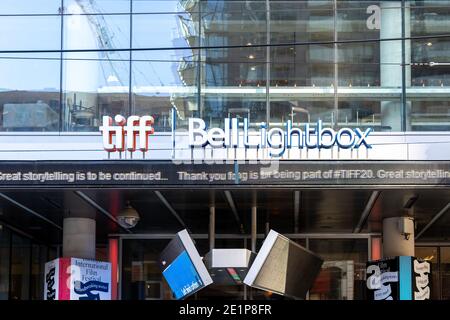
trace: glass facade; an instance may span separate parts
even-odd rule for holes
[[[318,254],[325,260],[321,272],[317,278],[315,283],[309,294],[310,299],[325,300],[365,300],[366,285],[365,281],[366,277],[365,272],[368,259],[368,253],[367,251],[368,241],[364,239],[335,239],[331,240],[327,239],[313,239],[309,241],[309,249]]]
[[[307,299],[312,300],[366,300],[366,262],[370,260],[368,247],[370,242],[369,238],[352,239],[343,237],[341,238],[296,238],[296,242],[321,256],[324,260],[321,270],[308,294]],[[162,275],[158,265],[160,253],[171,240],[167,238],[152,237],[152,239],[122,239],[122,256],[121,267],[122,271],[121,284],[121,300],[168,300],[173,299],[170,288]],[[448,290],[450,257],[450,247],[416,246],[415,251],[416,257],[430,261],[432,266],[431,293],[431,300],[446,300],[450,299]],[[279,300],[285,298],[276,294],[252,288],[245,290],[243,285],[222,285],[212,284],[189,298],[191,300],[210,300],[217,299],[240,300]],[[245,248],[250,249],[250,239],[243,237],[234,237],[228,234],[226,238],[218,238],[215,242],[215,248]],[[196,248],[203,257],[209,250],[209,244],[207,238],[194,239]],[[261,247],[263,239],[257,239],[257,251]]]
[[[450,53],[447,32],[450,26],[450,1],[353,1],[335,0],[253,1],[165,0],[67,0],[13,1],[7,0],[0,3],[0,131],[81,132],[96,132],[103,115],[151,114],[155,119],[156,132],[171,131],[171,111],[175,108],[178,128],[185,126],[189,117],[202,117],[210,126],[220,126],[226,116],[248,117],[252,126],[265,121],[276,127],[290,118],[295,123],[314,122],[320,118],[329,126],[369,126],[378,131],[447,131],[450,126],[450,109],[448,97],[450,82]]]
[[[43,300],[44,268],[46,262],[57,258],[57,248],[34,241],[15,232],[0,224],[0,300]]]
[[[449,288],[450,282],[450,246],[439,247],[431,246],[426,247],[416,247],[415,252],[417,257],[424,259],[426,259],[431,262],[432,272],[433,273],[432,278],[431,286],[432,290],[431,295],[431,299],[438,300],[450,300],[450,292]]]

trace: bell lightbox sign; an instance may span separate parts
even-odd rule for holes
[[[248,119],[244,118],[242,122],[237,118],[225,118],[223,129],[218,127],[212,128],[207,128],[205,121],[199,118],[188,118],[188,145],[192,148],[203,148],[209,145],[214,148],[242,148],[269,149],[271,157],[282,157],[285,151],[292,148],[307,149],[329,149],[336,146],[343,149],[359,149],[362,145],[371,150],[372,146],[367,140],[373,129],[367,128],[363,130],[359,128],[342,128],[338,130],[328,127],[324,127],[322,120],[318,120],[314,126],[308,123],[295,128],[291,120],[286,121],[282,127],[269,128],[266,122],[260,123],[258,128],[250,128]],[[127,119],[120,115],[115,115],[114,120],[108,116],[103,116],[103,124],[100,128],[103,138],[103,148],[109,152],[121,152],[127,150],[131,152],[138,150],[145,152],[149,150],[148,137],[154,133],[153,123],[154,119],[150,116],[131,116]],[[175,139],[175,123],[172,123],[172,139]],[[175,145],[174,140],[171,147]],[[139,145],[137,142],[139,137]]]
[[[241,147],[248,148],[269,148],[271,157],[281,157],[287,149],[295,148],[320,149],[329,149],[335,146],[344,149],[358,149],[362,144],[367,148],[373,147],[366,141],[373,129],[368,128],[364,131],[358,128],[353,129],[347,128],[342,128],[337,131],[331,128],[324,128],[322,120],[318,120],[315,127],[307,123],[302,127],[293,127],[292,121],[288,120],[282,128],[273,128],[269,129],[266,123],[261,123],[257,134],[260,138],[259,141],[251,141],[248,118],[244,118],[242,123],[236,118],[226,118],[224,121],[224,129],[218,128],[213,128],[207,129],[205,121],[198,118],[189,118],[189,145],[192,147],[202,147],[209,145],[215,148],[237,148]],[[241,130],[243,134],[243,143],[241,144],[240,134]],[[316,139],[312,139],[315,134]]]
[[[104,262],[74,258],[59,258],[45,263],[44,288],[44,300],[111,300],[111,264],[108,262]]]

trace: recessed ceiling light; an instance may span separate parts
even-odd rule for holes
[[[248,56],[249,59],[254,59],[255,57],[255,56],[251,54],[251,55]]]

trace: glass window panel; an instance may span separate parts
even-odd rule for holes
[[[441,247],[440,251],[441,261],[441,277],[442,281],[441,285],[442,289],[442,300],[450,300],[450,247]]]
[[[417,97],[413,101],[413,90],[408,90],[408,99],[411,99],[411,113],[410,118],[412,131],[450,131],[450,101],[443,98],[433,97],[430,93],[428,98],[421,98]],[[416,90],[414,95],[418,94]]]
[[[257,92],[262,94],[261,89],[265,89],[266,81],[266,50],[261,48],[244,48],[233,49],[207,49],[202,54],[202,68],[201,73],[202,77],[201,81],[206,88],[231,87],[236,88],[247,87],[262,88]],[[246,90],[240,89],[241,94]]]
[[[43,300],[43,295],[44,273],[45,263],[47,262],[48,248],[42,245],[32,244],[31,264],[32,262],[31,269],[31,279],[30,283],[31,287],[30,289],[31,293],[31,300]]]
[[[171,111],[173,107],[177,110],[177,118],[179,123],[198,112],[197,98],[198,94],[197,84],[198,68],[197,57],[193,57],[188,51],[181,50],[157,51],[136,52],[133,56],[132,71],[133,113],[140,115],[152,115],[155,120],[154,128],[157,132],[166,131],[171,131]]]
[[[383,118],[380,99],[372,97],[366,99],[356,98],[352,99],[346,98],[340,98],[338,105],[338,124],[340,127],[359,128],[369,127],[377,131],[390,131],[391,127],[386,124]]]
[[[129,108],[129,52],[114,52],[110,53],[92,52],[83,54],[66,54],[63,63],[63,123],[65,131],[98,131],[98,127],[101,121],[102,116],[108,115],[113,117],[118,114],[127,116]]]
[[[190,15],[181,13],[179,14],[141,14],[133,16],[133,48],[175,48],[194,47],[200,43],[198,28],[199,29],[198,19],[194,20]]]
[[[107,115],[114,116],[119,113],[125,116],[129,113],[129,103],[130,51],[94,51],[82,53],[70,52],[64,54],[63,69],[63,131],[97,131],[102,116]],[[64,17],[64,48],[69,50],[92,49],[96,50],[115,49],[127,49],[130,45],[130,20],[128,15],[70,15]]]
[[[216,282],[199,291],[192,297],[189,299],[202,300],[220,299],[239,300],[244,300],[244,285],[221,284]],[[230,248],[235,249],[244,247],[244,241],[241,239],[215,239],[215,248],[222,249]],[[195,242],[196,247],[199,251],[200,255],[202,256],[206,255],[209,251],[209,241],[206,239],[196,239]]]
[[[315,41],[329,41],[334,39],[334,22],[333,1],[270,1],[270,23],[271,43],[285,43]]]
[[[449,51],[450,43],[447,38],[438,38],[439,35],[446,34],[450,26],[450,1],[436,1],[432,2],[422,1],[412,1],[410,10],[411,22],[411,36],[438,36],[434,38],[411,41],[411,87],[407,89],[407,97],[410,108],[410,125],[412,131],[450,131],[450,105],[448,99],[448,88],[450,84],[450,69],[449,65],[450,57]]]
[[[306,123],[315,123],[320,119],[322,120],[325,126],[330,126],[336,121],[334,110],[333,97],[329,97],[328,99],[322,99],[322,101],[311,100],[311,98],[293,95],[293,97],[288,99],[283,95],[275,96],[271,95],[270,110],[270,125],[276,127],[283,127],[287,120],[291,120],[294,126],[299,127]]]
[[[322,269],[313,286],[309,293],[310,300],[361,300],[365,298],[365,290],[366,286],[365,279],[365,268],[368,257],[368,243],[366,239],[349,239],[337,240],[329,239],[325,240],[314,239],[310,239],[309,244],[309,249],[323,258],[324,262]]]
[[[10,266],[10,242],[11,236],[9,231],[5,227],[0,224],[0,300],[7,300],[9,293],[9,280],[10,272],[9,274]]]
[[[123,282],[122,285],[122,299],[156,300],[159,299],[169,300],[173,299],[170,288],[164,279],[158,266],[158,260],[160,254],[170,240],[164,240],[125,240],[123,243],[124,250],[122,269]],[[191,300],[225,298],[236,300],[244,298],[244,289],[243,285],[227,286],[213,284],[193,295],[187,299]],[[222,239],[218,238],[216,241],[216,248],[244,248],[244,240],[240,239]],[[194,239],[194,243],[201,256],[204,256],[209,250],[209,241],[206,239]]]
[[[448,63],[450,60],[450,55],[449,51],[450,47],[450,41],[443,39],[437,39],[433,40],[430,39],[421,41],[417,40],[412,41],[411,84],[414,87],[439,87],[444,88],[450,86],[450,68]]]
[[[97,0],[93,1],[91,0],[64,0],[64,6],[66,9],[66,14],[87,14],[92,13],[96,14],[101,13],[130,13],[130,0]]]
[[[172,300],[172,294],[170,288],[164,279],[158,264],[159,256],[162,251],[170,240],[124,240],[123,245],[122,272],[122,300],[156,300],[161,299],[168,300]]]
[[[0,13],[4,15],[15,14],[59,14],[61,6],[61,0],[6,0],[2,0],[0,3]]]
[[[96,250],[96,260],[99,261],[109,261],[108,258],[108,253],[109,255],[108,248],[102,245],[97,245]]]
[[[371,95],[371,88],[380,86],[380,49],[379,42],[370,42],[366,43],[350,44],[339,45],[337,54],[339,86],[353,88],[355,87],[368,88],[367,96]],[[397,94],[400,95],[400,89]]]
[[[223,127],[223,119],[227,117],[248,117],[250,126],[258,125],[261,122],[266,121],[266,66],[265,62],[266,56],[266,51],[260,48],[244,48],[235,49],[211,49],[205,50],[202,54],[202,61],[200,73],[202,86],[202,101],[200,106],[199,116],[205,120],[209,126],[216,126]]]
[[[60,50],[61,46],[61,18],[58,16],[0,16],[0,40],[0,50],[25,50],[29,51],[34,50]]]
[[[15,300],[28,300],[30,297],[30,256],[31,250],[30,241],[14,234],[13,233],[12,240],[11,267],[11,272],[10,299]]]
[[[59,54],[37,54],[31,55],[17,54],[11,55],[0,54],[0,131],[55,131],[59,130],[60,107],[60,65]]]
[[[267,35],[266,34],[267,28],[266,5],[264,1],[210,1],[202,3],[201,11],[202,23],[202,35],[207,45],[214,45],[213,41],[225,45],[250,45],[266,44]]]
[[[448,15],[450,14],[450,0],[428,1],[415,0],[413,1],[409,1],[411,20],[411,33],[415,35],[445,34],[447,33],[449,25]]]
[[[137,0],[133,0],[133,13],[162,13],[187,12],[196,12],[198,9],[198,0]]]
[[[224,118],[245,118],[249,119],[249,127],[256,127],[262,122],[266,122],[266,104],[264,100],[250,97],[258,95],[257,93],[251,93],[241,97],[227,97],[228,94],[212,93],[206,96],[203,101],[204,105],[204,113],[203,117],[208,127],[217,127],[224,128]]]
[[[440,289],[441,285],[439,281],[440,280],[439,273],[440,275],[439,260],[439,247],[415,247],[415,257],[428,260],[431,264],[432,277],[431,280],[431,299],[436,300],[440,300]]]
[[[130,19],[129,15],[84,15],[80,13],[64,16],[64,33],[63,37],[64,41],[63,48],[66,50],[88,50],[127,49],[130,47]],[[106,53],[114,53],[112,51]],[[126,52],[122,53],[126,56]]]
[[[395,9],[386,8],[378,1],[338,1],[337,4],[336,27],[337,36],[339,40],[376,39],[380,38],[381,18],[383,13],[388,14],[388,10],[393,11],[401,8],[395,5]]]
[[[318,45],[302,46],[285,46],[272,48],[271,55],[271,68],[270,73],[271,83],[271,89],[278,87],[291,87],[293,92],[298,91],[297,87],[313,87],[322,87],[328,90],[333,85],[334,79],[334,71],[333,46],[327,45]]]
[[[58,252],[56,251],[58,251],[56,247],[49,247],[48,250],[48,254],[47,261],[50,261],[56,259],[58,256]]]

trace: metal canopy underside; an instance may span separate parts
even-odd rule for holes
[[[76,195],[80,190],[49,189],[15,190],[2,190],[0,200],[0,223],[21,231],[36,239],[46,243],[60,244],[62,237],[62,225],[64,212],[78,210],[80,206],[90,205],[96,213],[97,225],[97,239],[99,243],[106,243],[109,234],[128,234],[113,221],[128,200],[138,212],[141,219],[136,227],[130,231],[134,234],[168,234],[177,232],[184,228],[183,224],[194,234],[208,234],[210,196],[214,192],[216,211],[216,234],[241,234],[240,221],[247,235],[251,227],[252,188],[219,190],[197,189],[193,187],[181,187],[177,189],[163,189],[157,190],[166,201],[162,200],[153,189],[82,189],[82,193],[95,203],[95,208],[82,197],[78,196],[79,202],[64,202],[68,192]],[[361,233],[381,233],[382,216],[412,215],[416,218],[416,235],[427,226],[426,231],[420,236],[419,241],[448,241],[450,237],[450,213],[444,212],[433,223],[433,218],[445,208],[450,200],[450,190],[441,188],[417,189],[413,188],[382,190],[371,207],[367,208],[375,189],[285,189],[261,188],[256,190],[258,213],[258,233],[264,233],[267,221],[272,229],[285,234],[294,234],[297,225],[298,233],[333,234],[353,233],[368,209],[369,214],[362,224]],[[235,213],[231,207],[225,192],[229,192],[233,201]]]

